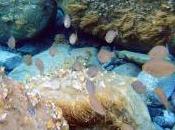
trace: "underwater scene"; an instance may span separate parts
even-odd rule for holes
[[[0,130],[175,130],[175,0],[0,0]]]

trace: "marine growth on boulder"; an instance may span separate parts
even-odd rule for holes
[[[118,46],[128,49],[138,50],[143,52],[148,51],[153,47],[157,45],[165,45],[168,41],[168,37],[171,33],[171,31],[175,26],[175,19],[174,8],[173,3],[166,0],[134,0],[125,1],[125,0],[70,0],[62,1],[62,6],[71,17],[73,28],[84,30],[83,31],[96,36],[104,40],[105,35],[109,30],[113,30],[118,31],[118,37],[115,38],[114,43]]]

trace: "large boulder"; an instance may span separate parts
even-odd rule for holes
[[[90,34],[97,36],[103,40],[105,35],[109,30],[116,30],[120,34],[115,38],[114,43],[118,46],[120,46],[126,49],[135,49],[139,51],[145,52],[150,50],[153,46],[165,44],[167,41],[171,28],[175,27],[175,18],[173,2],[169,2],[169,4],[167,0],[158,0],[154,1],[148,0],[140,0],[142,1],[134,0],[127,0],[129,1],[121,0],[95,0],[95,2],[91,0],[66,0],[62,2],[62,6],[71,17],[72,22],[72,26],[77,29],[80,29]]]
[[[45,75],[44,77],[34,77],[28,81],[26,86],[30,86],[30,88],[35,88],[40,94],[44,98],[49,99],[62,108],[63,112],[63,115],[70,125],[70,130],[74,125],[74,128],[80,130],[84,130],[87,128],[92,129],[96,129],[100,130],[104,128],[108,130],[121,129],[122,126],[127,124],[131,130],[155,130],[155,129],[149,115],[147,108],[144,103],[141,99],[139,95],[134,91],[130,85],[136,79],[129,77],[125,76],[121,76],[114,73],[102,71],[98,71],[97,75],[92,78],[88,77],[87,73],[87,69],[83,69],[79,71],[73,71],[69,69],[60,69],[49,75]],[[98,106],[98,101],[102,106],[105,110],[105,114],[101,114]],[[91,101],[94,99],[94,95],[98,100],[94,105]],[[92,82],[87,86],[87,81]],[[91,91],[92,87],[94,89]],[[89,99],[92,98],[92,100]]]
[[[43,52],[36,55],[32,57],[33,62],[32,65],[29,66],[24,63],[23,63],[17,67],[12,71],[9,74],[10,77],[17,80],[25,80],[30,77],[35,76],[40,74],[40,72],[35,65],[35,60],[39,58],[40,59],[41,59],[44,65],[44,74],[46,74],[49,72],[55,71],[55,69],[62,68],[68,68],[73,66],[76,61],[77,63],[77,61],[83,64],[87,64],[88,66],[96,64],[96,65],[98,64],[96,54],[97,56],[97,49],[91,47],[79,48],[72,50],[71,49],[70,45],[64,44],[58,44],[58,45],[54,47],[56,48],[57,52],[56,56],[52,57],[53,56],[49,55],[49,50],[43,51]]]
[[[1,26],[0,33],[0,43],[2,43],[4,42],[12,35],[18,40],[26,38],[30,38],[34,36],[43,30],[51,20],[51,19],[55,17],[56,13],[56,3],[52,0],[13,0],[15,1],[9,0],[0,0],[0,28]]]
[[[149,56],[145,54],[138,53],[124,50],[120,51],[118,51],[116,52],[116,56],[121,59],[124,59],[128,61],[133,62],[137,64],[141,65],[150,60]]]

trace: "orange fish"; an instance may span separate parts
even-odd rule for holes
[[[137,80],[135,81],[131,84],[131,85],[136,92],[140,94],[144,93],[146,91],[146,87],[141,81]]]
[[[157,46],[153,47],[149,52],[148,55],[149,55],[151,59],[163,59],[167,57],[169,55],[168,50],[165,46]]]
[[[158,97],[160,101],[165,107],[167,109],[171,108],[170,107],[170,105],[167,98],[165,94],[161,88],[155,88],[154,93],[155,91],[155,93]]]
[[[163,76],[170,75],[175,72],[175,68],[174,64],[171,63],[167,61],[159,59],[153,59],[151,60],[150,60],[147,62],[142,66],[142,70],[143,70],[148,73],[156,77],[159,77]]]
[[[112,58],[114,55],[114,53],[102,48],[101,48],[97,56],[100,63],[104,64],[105,63],[109,62]]]
[[[8,40],[7,44],[10,49],[15,49],[16,45],[16,41],[14,37],[12,35]]]

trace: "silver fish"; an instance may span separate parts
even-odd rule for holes
[[[79,40],[78,39],[77,33],[72,33],[69,38],[69,41],[71,45],[77,44],[75,43]]]
[[[118,31],[110,30],[106,33],[105,38],[106,42],[108,43],[112,43],[118,34]]]
[[[64,18],[64,27],[66,28],[70,28],[71,24],[71,19],[69,15],[67,13]]]
[[[12,36],[8,39],[7,44],[10,49],[15,49],[16,45],[16,41],[14,37]]]
[[[38,58],[36,58],[35,61],[35,65],[40,72],[41,75],[44,74],[44,64],[42,60]]]

